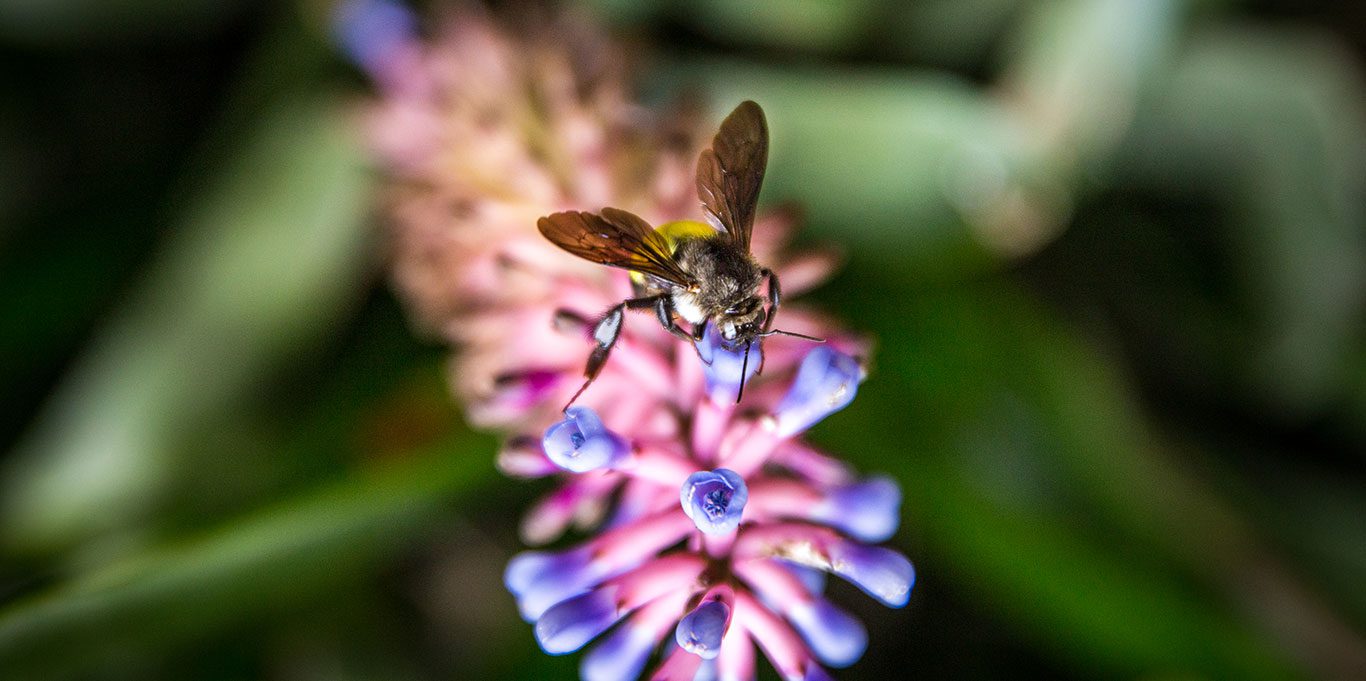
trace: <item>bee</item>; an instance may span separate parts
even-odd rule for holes
[[[724,119],[710,147],[701,152],[697,163],[696,187],[708,224],[683,219],[653,228],[645,220],[625,210],[605,208],[599,213],[572,211],[554,213],[538,220],[539,231],[556,246],[586,260],[631,271],[637,295],[612,307],[592,326],[593,347],[585,367],[585,383],[568,402],[572,404],[600,373],[620,335],[626,310],[652,310],[658,322],[674,336],[694,344],[702,339],[708,323],[714,325],[724,345],[735,352],[743,347],[744,357],[737,403],[742,398],[750,347],[761,338],[780,333],[819,342],[816,338],[772,328],[782,297],[776,273],[756,262],[749,250],[758,197],[766,170],[769,141],[767,124],[761,107],[753,101],[744,101]],[[691,325],[690,331],[679,325],[675,315]],[[765,295],[758,291],[766,283]]]

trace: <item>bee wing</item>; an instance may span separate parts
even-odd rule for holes
[[[680,286],[689,287],[696,283],[695,279],[680,268],[674,260],[669,243],[643,219],[627,211],[604,207],[601,215],[577,211],[559,212],[539,219],[537,224],[540,231],[547,239],[564,250],[592,262],[635,271],[654,276]]]
[[[696,180],[698,195],[711,221],[729,234],[733,243],[748,252],[759,192],[764,178],[768,153],[768,129],[763,111],[755,102],[746,100],[730,113],[722,123],[709,149],[703,151],[698,159]]]

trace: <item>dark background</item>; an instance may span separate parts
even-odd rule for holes
[[[1366,324],[1366,187],[1365,10],[1355,3],[1243,2],[824,1],[752,3],[596,0],[585,4],[642,55],[641,96],[659,102],[681,87],[699,87],[721,111],[747,97],[769,110],[776,141],[764,199],[805,202],[811,237],[843,244],[850,262],[814,299],[879,340],[876,369],[851,408],[815,429],[814,439],[867,471],[887,471],[903,482],[905,523],[894,543],[918,565],[910,606],[889,612],[848,590],[840,600],[870,625],[870,652],[839,678],[1350,678],[1366,657]],[[414,339],[385,279],[355,115],[369,87],[329,44],[326,3],[0,2],[0,552],[0,676],[7,678],[383,679],[572,677],[578,656],[543,656],[499,583],[503,562],[517,550],[516,520],[541,487],[496,476],[491,436],[468,433],[443,386],[443,349]]]

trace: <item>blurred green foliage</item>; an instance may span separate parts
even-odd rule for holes
[[[840,677],[1354,678],[1366,667],[1366,353],[1366,195],[1366,98],[1360,69],[1366,26],[1350,6],[1307,9],[1292,3],[1073,0],[591,1],[584,7],[657,51],[640,89],[655,101],[698,85],[719,112],[748,97],[768,110],[775,139],[765,201],[797,200],[807,206],[810,238],[841,243],[850,263],[815,299],[879,340],[875,371],[858,401],[816,429],[816,439],[865,470],[893,473],[906,490],[900,547],[917,563],[920,581],[906,611],[859,610],[873,635],[868,657]],[[6,411],[0,481],[0,678],[570,678],[575,660],[541,655],[498,583],[502,563],[515,549],[515,518],[536,487],[495,477],[492,439],[466,433],[442,389],[441,350],[414,342],[382,281],[352,103],[362,89],[325,42],[325,2],[281,8],[140,0],[133,2],[0,2],[0,295],[0,367]]]

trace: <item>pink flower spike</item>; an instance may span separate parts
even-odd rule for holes
[[[801,680],[810,659],[801,640],[793,630],[779,618],[755,600],[748,592],[741,590],[736,592],[736,600],[733,621],[750,634],[777,670],[786,680]]]
[[[643,393],[664,397],[673,395],[673,368],[659,353],[650,351],[627,338],[622,338],[612,351],[611,360],[604,371],[604,377],[610,374],[614,374],[628,385],[637,396]],[[644,320],[628,318],[624,323],[639,322]]]
[[[600,478],[576,480],[560,488],[541,500],[524,515],[520,527],[520,533],[524,542],[533,546],[546,544],[561,536],[576,515],[578,505],[595,484],[602,482]]]
[[[595,560],[607,564],[617,565],[621,564],[634,565],[683,539],[693,528],[691,520],[679,509],[675,507],[667,511],[606,532],[591,542],[595,552]]]
[[[672,653],[668,654],[664,661],[650,677],[650,681],[693,681],[704,661],[699,657],[681,648],[675,648]]]
[[[700,557],[685,553],[677,553],[653,560],[627,573],[614,578],[609,582],[618,588],[618,604],[624,609],[631,609],[672,591],[691,593],[707,563]]]
[[[540,443],[535,437],[512,437],[500,449],[496,459],[496,464],[500,472],[507,476],[528,479],[544,477],[561,471],[545,455]]]
[[[668,488],[677,488],[692,474],[697,470],[696,464],[686,459],[657,447],[647,447],[634,452],[630,458],[616,466],[616,470],[636,478],[649,481]]]
[[[828,570],[840,576],[889,607],[899,608],[906,604],[915,578],[914,568],[906,558],[893,550],[877,546],[871,546],[843,538],[829,528],[788,523],[749,527],[737,540],[735,554],[737,558],[779,557],[801,564]]]
[[[773,454],[771,460],[807,480],[819,486],[824,487],[847,484],[857,478],[854,470],[846,463],[823,453],[802,442],[795,440],[788,440],[780,445]]]
[[[717,559],[725,559],[729,557],[732,551],[737,533],[733,532],[722,534],[714,534],[700,533],[702,549],[708,556]]]
[[[835,528],[860,540],[874,542],[889,539],[899,525],[900,492],[896,484],[886,477],[875,477],[861,482],[835,487],[821,491],[799,481],[772,478],[756,481],[751,487],[751,520],[772,519],[797,519],[818,522]]]
[[[691,441],[694,453],[700,465],[707,466],[718,460],[718,449],[725,433],[731,422],[735,409],[734,401],[718,402],[710,400],[700,400],[693,415]]]
[[[648,659],[667,631],[673,627],[679,611],[686,606],[689,594],[681,591],[663,596],[638,609],[630,618],[592,648],[584,657],[580,665],[580,674],[582,681],[618,681],[638,678]]]
[[[731,626],[722,642],[721,651],[716,661],[717,681],[752,681],[755,676],[755,660],[754,647],[749,635],[741,626]]]
[[[755,480],[750,486],[750,520],[791,519],[807,519],[811,517],[815,508],[824,501],[824,495],[809,485],[794,480],[774,478]]]
[[[841,540],[838,534],[825,527],[795,523],[752,525],[744,529],[737,541],[734,553],[736,560],[776,557],[796,563],[827,570],[831,568],[827,546]]]
[[[768,459],[775,449],[785,438],[776,432],[773,419],[766,418],[760,421],[732,427],[721,444],[719,462],[724,466],[747,478],[755,473]]]
[[[821,665],[846,665],[864,651],[863,626],[823,597],[826,572],[838,574],[890,606],[904,604],[915,572],[895,551],[863,544],[891,535],[899,518],[900,491],[891,480],[861,481],[851,467],[801,442],[804,431],[854,399],[870,345],[820,312],[784,302],[774,328],[827,340],[822,344],[778,334],[731,348],[712,327],[697,344],[674,336],[649,314],[628,314],[591,387],[567,411],[595,346],[594,321],[627,298],[664,293],[659,283],[567,254],[559,241],[541,234],[537,221],[560,211],[628,210],[655,227],[678,220],[716,221],[712,180],[698,181],[697,160],[709,142],[722,150],[739,125],[766,135],[762,111],[754,102],[742,103],[720,128],[701,116],[647,111],[631,101],[625,55],[566,12],[500,24],[497,10],[456,12],[427,41],[396,0],[345,0],[348,46],[380,85],[370,120],[370,145],[389,180],[383,203],[393,249],[392,279],[419,329],[451,345],[448,379],[471,424],[512,436],[497,458],[501,471],[514,477],[551,478],[556,487],[524,516],[523,538],[534,545],[576,529],[592,537],[564,551],[525,551],[509,561],[503,581],[546,652],[562,655],[602,637],[584,656],[580,672],[587,681],[635,678],[655,653],[664,659],[654,677],[679,681],[753,681],[759,644],[785,679],[828,680]],[[800,215],[783,209],[756,214],[750,253],[779,277],[789,297],[823,278],[836,263],[829,253],[786,250]],[[766,283],[753,291],[766,313]],[[573,35],[573,51],[551,37]],[[681,240],[716,238],[678,231]],[[527,434],[540,435],[538,448],[528,447]]]
[[[810,290],[830,277],[842,259],[840,255],[830,250],[813,250],[798,254],[786,260],[779,269],[784,295],[794,295]]]
[[[821,661],[834,667],[846,667],[859,659],[867,647],[867,634],[861,623],[823,598],[811,594],[793,572],[774,560],[750,560],[736,567],[736,574],[753,588],[764,603],[786,617]]]
[[[775,560],[769,559],[752,559],[737,564],[734,568],[736,575],[753,589],[761,599],[782,614],[786,615],[790,608],[812,600],[813,596],[797,576]]]

